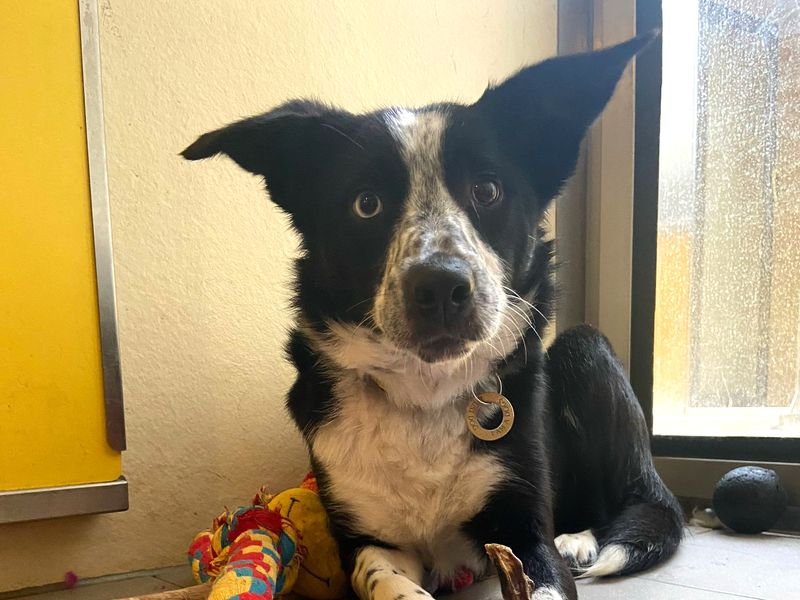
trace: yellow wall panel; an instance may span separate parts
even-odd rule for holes
[[[78,2],[39,2],[4,0],[1,4],[6,17],[0,20],[0,178],[0,455],[0,491],[115,480],[121,473],[121,457],[106,444],[102,372],[84,116]]]

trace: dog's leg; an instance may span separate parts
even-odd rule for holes
[[[540,543],[532,547],[520,557],[526,574],[535,584],[532,600],[577,600],[577,593],[573,579],[566,565],[553,544]]]
[[[523,571],[533,584],[532,600],[577,600],[577,593],[574,581],[568,566],[557,550],[553,538],[552,513],[548,497],[544,495],[548,485],[546,481],[540,486],[526,486],[498,491],[484,510],[465,526],[465,531],[479,544],[498,544],[508,547],[521,562]]]
[[[373,546],[365,546],[359,550],[356,556],[354,569],[351,578],[352,587],[361,600],[424,600],[433,597],[421,587],[424,567],[417,558],[406,552]]]
[[[582,532],[559,536],[555,543],[579,576],[599,576],[634,573],[650,567],[666,559],[674,553],[682,537],[683,515],[680,505],[656,472],[651,455],[649,436],[644,416],[622,366],[605,337],[589,326],[578,326],[560,334],[548,351],[548,370],[555,441],[560,445],[556,453],[560,458],[556,513],[557,528],[561,531]]]

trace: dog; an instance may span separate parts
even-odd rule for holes
[[[596,52],[554,58],[524,69],[484,93],[474,104],[442,103],[414,109],[393,108],[357,115],[312,101],[296,101],[205,134],[181,153],[189,161],[223,154],[264,180],[270,199],[287,213],[302,239],[302,254],[296,262],[296,324],[286,350],[298,372],[286,404],[304,438],[329,520],[355,593],[363,600],[408,600],[427,597],[492,572],[483,545],[494,542],[511,548],[534,584],[533,600],[577,598],[574,577],[634,573],[666,559],[678,548],[684,526],[681,508],[654,469],[644,417],[623,370],[606,338],[587,325],[562,332],[545,352],[541,336],[553,311],[553,247],[542,232],[542,216],[574,171],[582,138],[609,100],[629,61],[652,40],[651,34]]]

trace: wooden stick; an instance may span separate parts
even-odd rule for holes
[[[162,592],[141,596],[132,597],[119,600],[206,600],[210,590],[210,584],[204,584],[186,588]]]

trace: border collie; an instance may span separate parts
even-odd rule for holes
[[[302,239],[294,300],[298,318],[287,348],[298,374],[286,403],[304,437],[330,522],[355,592],[363,600],[412,600],[482,578],[492,570],[483,545],[493,542],[511,547],[534,585],[533,600],[577,598],[573,576],[623,575],[647,568],[673,554],[682,536],[682,510],[654,470],[643,413],[606,338],[586,325],[563,332],[546,351],[540,338],[553,308],[552,243],[544,238],[541,218],[574,170],[581,141],[610,98],[628,62],[654,37],[647,35],[601,51],[551,59],[525,69],[489,89],[472,105],[444,103],[414,109],[392,108],[356,115],[311,101],[295,101],[201,136],[181,154],[191,161],[223,154],[264,180],[271,200],[289,214]]]

